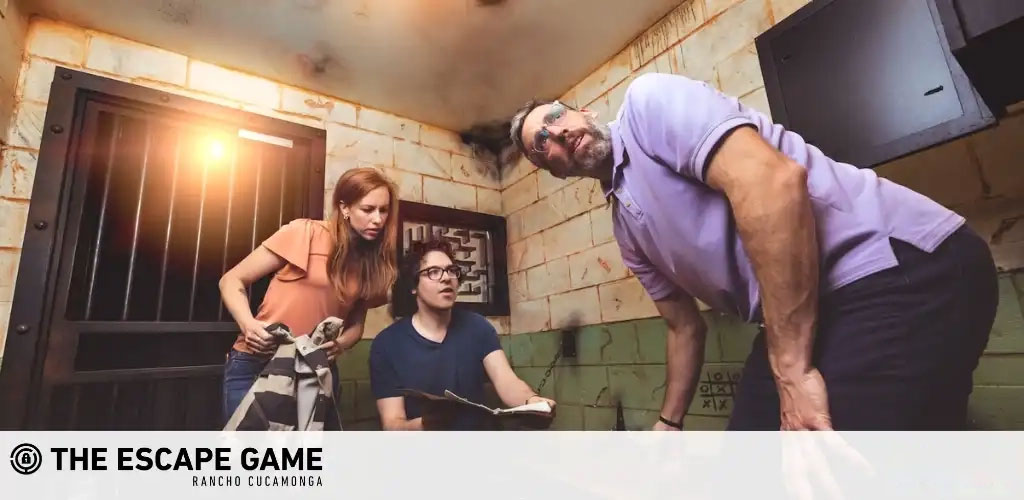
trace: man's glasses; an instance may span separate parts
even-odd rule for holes
[[[551,134],[547,127],[556,123],[566,116],[568,108],[563,104],[558,101],[553,101],[548,112],[543,119],[544,124],[536,133],[534,139],[532,148],[534,153],[542,154],[546,153],[548,144]]]
[[[426,275],[428,279],[435,281],[441,281],[445,274],[459,280],[462,274],[461,266],[453,265],[445,268],[436,266],[429,267],[418,272],[421,275]]]

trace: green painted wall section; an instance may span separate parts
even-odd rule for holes
[[[665,388],[665,347],[666,325],[660,317],[584,327],[577,332],[577,356],[570,359],[560,358],[561,331],[549,331],[500,337],[501,345],[518,375],[543,395],[558,400],[559,406],[552,428],[558,430],[610,430],[616,426],[616,406],[621,400],[625,427],[631,430],[647,429],[656,421]],[[1024,430],[1024,272],[999,275],[1000,303],[988,347],[975,373],[975,388],[970,401],[970,421],[974,428]],[[685,423],[688,430],[724,430],[732,407],[732,394],[757,329],[725,315],[705,311],[703,315],[709,326],[701,382]],[[345,428],[349,430],[379,429],[376,406],[369,387],[368,355],[371,341],[363,340],[339,359],[342,394],[340,404]]]

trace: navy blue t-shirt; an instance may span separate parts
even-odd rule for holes
[[[402,396],[398,389],[415,389],[432,394],[443,395],[446,390],[480,403],[485,398],[484,387],[487,377],[483,364],[484,357],[501,348],[495,329],[483,316],[472,312],[454,309],[445,339],[439,343],[430,340],[417,333],[409,317],[399,320],[384,330],[373,340],[369,359],[372,391],[376,399]],[[465,411],[460,411],[452,425],[456,429],[476,429],[483,423],[483,413],[467,407]],[[418,398],[405,398],[406,417],[411,420],[422,415]]]

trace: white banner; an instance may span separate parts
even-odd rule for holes
[[[353,498],[587,499],[734,498],[763,500],[777,498],[932,499],[1024,499],[1024,432],[916,433],[529,432],[481,433],[393,433],[369,432],[304,433],[135,432],[0,432],[0,450],[11,458],[8,466],[0,466],[0,482],[3,499],[109,499],[290,498],[297,493],[303,500]]]

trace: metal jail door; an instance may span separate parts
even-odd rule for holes
[[[22,361],[6,356],[3,363],[30,363],[0,374],[0,387],[26,391],[20,414],[3,417],[7,427],[57,429],[214,429],[220,426],[222,363],[238,329],[220,301],[218,278],[282,225],[297,217],[320,217],[323,197],[323,140],[316,130],[180,98],[170,101],[163,93],[73,72],[74,79],[55,79],[53,93],[73,93],[74,98],[51,96],[47,122],[61,118],[59,106],[72,106],[66,137],[54,139],[44,135],[40,161],[30,215],[47,215],[35,203],[47,204],[47,183],[56,184],[50,252],[31,252],[33,226],[28,229],[20,271],[43,267],[45,278],[37,288],[20,281],[36,279],[19,273],[11,324],[32,316],[30,293],[42,294],[34,353]],[[283,128],[273,136],[240,128],[239,122],[254,129]],[[63,153],[55,150],[54,142],[64,144]],[[262,293],[253,290],[255,304]]]

